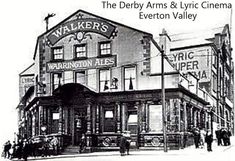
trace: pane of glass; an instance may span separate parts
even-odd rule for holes
[[[125,68],[125,78],[128,79],[131,77],[134,78],[136,77],[135,67],[131,67],[133,68]]]
[[[53,113],[53,120],[58,120],[59,118],[59,113]]]
[[[129,124],[137,124],[137,114],[131,114],[130,116],[129,114],[128,123]]]
[[[76,75],[76,83],[85,84],[85,71],[81,71],[83,72],[77,72]]]
[[[113,118],[113,111],[105,111],[105,118]]]
[[[162,110],[161,105],[149,105],[149,128],[151,129],[148,129],[152,132],[161,132],[162,130]]]

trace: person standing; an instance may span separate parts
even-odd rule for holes
[[[199,129],[197,128],[195,128],[193,134],[194,134],[194,138],[195,148],[199,148],[200,134]]]
[[[53,151],[53,155],[57,155],[58,153],[58,146],[59,142],[57,138],[58,137],[53,136],[53,138],[50,143],[52,145]]]
[[[27,161],[27,159],[30,153],[30,147],[27,141],[28,140],[24,140],[23,144],[22,153],[24,161]]]
[[[10,158],[10,150],[12,145],[11,144],[9,140],[4,144],[4,157],[6,158]]]
[[[210,130],[208,130],[206,134],[205,141],[207,144],[207,151],[210,152],[212,151],[212,148],[213,136]]]
[[[125,136],[126,138],[126,142],[125,146],[126,144],[126,149],[127,155],[129,155],[129,151],[130,147],[131,137],[129,132],[127,132]]]
[[[221,129],[218,128],[215,132],[217,140],[217,144],[218,146],[222,145],[222,140]]]
[[[83,133],[82,135],[79,146],[80,148],[79,149],[79,153],[81,153],[85,151],[86,141],[85,133],[84,135]]]
[[[205,137],[206,133],[204,129],[201,129],[200,132],[200,147],[203,148],[204,146],[205,141]]]
[[[126,147],[126,137],[124,135],[123,133],[120,139],[120,152],[121,156],[124,156],[125,155]]]

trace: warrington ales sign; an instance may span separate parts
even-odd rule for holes
[[[90,18],[78,18],[74,20],[73,20],[59,26],[51,31],[47,37],[48,42],[52,45],[56,44],[59,40],[71,34],[74,35],[76,40],[80,41],[85,37],[86,33],[90,32],[99,34],[107,38],[112,38],[110,37],[115,36],[115,31],[116,27],[113,25],[107,22],[100,19]]]
[[[100,58],[90,58],[83,60],[74,60],[58,62],[48,62],[47,65],[47,72],[63,71],[70,70],[78,70],[102,68],[107,67],[111,67],[116,66],[116,55],[113,55],[115,56]]]

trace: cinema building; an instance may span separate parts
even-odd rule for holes
[[[131,131],[131,147],[140,149],[149,148],[159,149],[163,148],[161,78],[161,54],[170,52],[169,44],[170,40],[168,34],[163,30],[159,44],[154,40],[152,34],[106,19],[79,9],[78,11],[67,18],[38,37],[34,57],[34,64],[19,75],[21,77],[29,75],[34,77],[34,85],[28,88],[21,96],[21,100],[17,108],[19,112],[19,135],[23,138],[29,138],[36,139],[43,136],[55,136],[59,138],[61,149],[65,150],[78,145],[82,134],[86,136],[87,149],[91,151],[102,150],[118,149],[120,135],[125,131]],[[198,87],[198,79],[189,72],[187,78],[173,68],[168,59],[164,59],[165,76],[167,136],[168,148],[182,148],[193,143],[190,131],[194,127],[211,128],[212,111],[209,94]],[[20,89],[25,85],[20,82]]]
[[[172,36],[171,47],[171,51],[168,57],[172,64],[179,70],[184,74],[190,72],[199,79],[199,87],[206,90],[212,99],[213,117],[213,129],[215,130],[218,128],[224,127],[228,128],[234,133],[234,64],[232,60],[232,56],[231,37],[229,25],[224,25],[226,26],[219,27],[212,30],[204,31],[201,33],[191,33],[180,35]]]

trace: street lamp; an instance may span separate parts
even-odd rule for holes
[[[45,135],[46,127],[47,129],[46,125],[42,125],[44,126],[41,126],[42,134]]]

